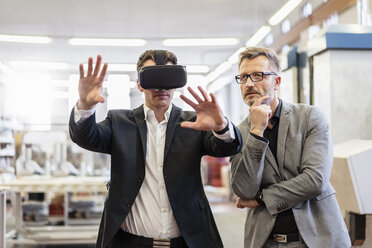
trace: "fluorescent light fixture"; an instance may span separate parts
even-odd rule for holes
[[[235,45],[239,43],[239,39],[235,38],[200,38],[202,39],[196,38],[192,38],[194,39],[166,39],[163,41],[163,45],[166,46],[224,46]]]
[[[228,62],[231,64],[234,64],[238,62],[240,53],[244,51],[246,48],[247,47],[242,47],[240,48],[232,55],[228,58]]]
[[[136,64],[108,64],[108,70],[111,71],[120,71],[131,72],[135,72],[137,67]]]
[[[187,72],[190,73],[207,73],[209,71],[209,67],[205,65],[187,65],[186,68]]]
[[[221,75],[217,72],[215,71],[213,71],[207,75],[206,78],[206,82],[208,83],[213,81]]]
[[[218,66],[215,70],[217,73],[221,74],[225,72],[232,67],[232,63],[231,65],[228,61],[226,61],[224,62]]]
[[[0,70],[2,71],[9,76],[14,76],[14,72],[9,68],[9,66],[3,64],[2,66],[0,63]]]
[[[72,38],[68,41],[70,45],[85,46],[144,46],[146,43],[146,41],[142,39],[114,39],[94,38]]]
[[[271,27],[269,26],[263,26],[246,42],[246,46],[255,46],[263,40],[267,34],[269,34],[271,30]]]
[[[136,64],[110,64],[109,62],[108,67],[108,71],[123,72],[135,72],[136,70]],[[87,70],[88,64],[83,64],[85,72]]]
[[[45,69],[60,70],[64,70],[68,68],[68,64],[67,63],[59,62],[50,62],[30,61],[11,61],[10,64],[10,66],[14,67],[30,69]]]
[[[27,43],[44,44],[46,44],[51,43],[52,39],[48,37],[38,36],[28,36],[10,35],[0,35],[0,41],[5,42]]]
[[[278,24],[279,23],[291,13],[302,1],[303,0],[289,0],[286,4],[281,7],[268,21],[269,24],[273,26]]]

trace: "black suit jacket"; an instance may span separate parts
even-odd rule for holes
[[[186,120],[195,121],[196,117],[194,112],[183,112],[180,108],[173,106],[167,126],[163,170],[166,188],[175,219],[184,239],[190,248],[214,248],[223,247],[210,207],[203,188],[200,171],[200,160],[203,155],[208,155],[220,157],[229,156],[239,152],[242,146],[242,139],[239,131],[234,125],[234,130],[236,138],[234,142],[227,143],[215,137],[212,132],[206,132],[183,128],[179,124]],[[145,175],[145,166],[147,127],[144,118],[143,105],[133,110],[110,110],[105,120],[97,124],[93,115],[76,126],[73,118],[74,112],[72,111],[69,124],[71,139],[80,146],[92,151],[111,154],[111,178],[98,235],[97,248],[103,248],[107,247],[129,212],[134,201],[139,191]]]

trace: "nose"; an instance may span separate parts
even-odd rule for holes
[[[244,87],[249,87],[247,88],[252,87],[256,84],[249,79],[251,78],[248,78],[246,82],[242,85],[244,85]]]

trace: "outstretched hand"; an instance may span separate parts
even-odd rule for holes
[[[198,88],[203,97],[201,97],[192,89],[188,86],[188,90],[198,103],[195,103],[185,96],[183,95],[180,96],[182,100],[192,107],[196,112],[197,118],[195,122],[191,122],[187,121],[181,123],[181,127],[194,129],[197,130],[209,131],[210,130],[216,131],[220,131],[224,129],[228,124],[226,118],[224,118],[222,111],[217,102],[214,95],[210,93],[210,98],[208,95],[199,85]]]
[[[90,57],[88,60],[88,68],[86,77],[84,73],[83,65],[81,63],[79,67],[80,73],[80,77],[78,91],[79,89],[79,96],[80,98],[78,104],[78,109],[85,110],[91,109],[99,102],[103,103],[104,99],[101,93],[102,86],[107,69],[108,65],[104,64],[101,71],[102,56],[98,55],[95,67],[93,72],[93,59]]]

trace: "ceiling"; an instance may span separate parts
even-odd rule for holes
[[[78,63],[85,63],[89,56],[102,55],[105,63],[135,63],[142,52],[148,49],[167,49],[173,51],[179,59],[179,64],[192,65],[207,65],[212,70],[226,60],[254,34],[287,0],[266,1],[258,0],[180,0],[110,0],[106,1],[86,0],[0,0],[0,34],[48,36],[54,39],[51,44],[28,44],[0,42],[0,62],[5,65],[14,60],[50,61],[55,62],[66,62],[70,65],[67,70],[53,72],[53,77],[66,78],[72,73],[78,73]],[[100,47],[72,46],[68,44],[68,39],[73,37],[108,38],[140,38],[148,41],[144,47]],[[215,38],[217,37],[234,37],[240,40],[239,44],[231,46],[193,47],[164,47],[161,42],[166,38]]]

